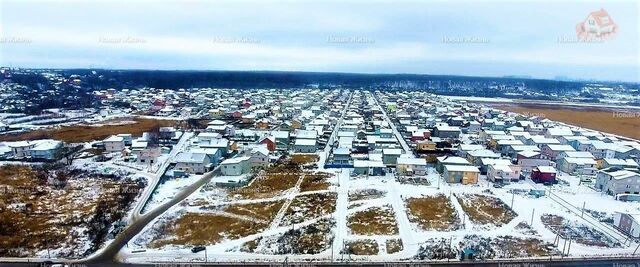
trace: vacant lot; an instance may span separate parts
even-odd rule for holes
[[[236,189],[230,189],[229,194],[235,198],[244,199],[257,199],[274,197],[295,186],[296,182],[302,177],[302,171],[297,164],[289,163],[282,163],[270,167],[263,171],[248,185],[244,187]]]
[[[325,251],[330,248],[334,238],[331,229],[335,227],[335,221],[331,218],[325,218],[303,227],[298,227],[290,229],[283,233],[261,237],[244,243],[238,249],[238,251],[271,255],[296,254],[317,254]]]
[[[512,258],[535,257],[539,257],[558,254],[559,252],[554,249],[553,244],[546,243],[540,239],[532,238],[521,238],[510,236],[500,236],[493,239],[492,244],[496,249],[496,258]]]
[[[241,247],[240,246],[240,251],[243,252],[253,253],[257,248],[259,244],[262,239],[262,237],[259,237],[259,238],[243,243]]]
[[[545,214],[541,216],[542,223],[549,229],[564,238],[570,238],[578,243],[590,246],[603,247],[620,247],[619,243],[598,230],[584,224],[574,221],[570,221],[561,216],[549,214]]]
[[[429,238],[420,244],[417,254],[413,258],[420,260],[431,260],[454,259],[459,256],[459,251],[452,242],[452,239],[440,238]]]
[[[468,248],[472,248],[475,252],[474,256],[480,259],[514,258],[542,257],[552,255],[557,255],[558,251],[553,246],[553,244],[547,243],[541,240],[533,238],[522,238],[510,236],[484,237],[476,235],[467,235],[459,244],[458,249],[462,250]]]
[[[459,229],[461,225],[460,220],[448,197],[442,194],[418,198],[409,198],[406,202],[409,220],[414,223],[418,224],[424,230],[450,231]]]
[[[235,239],[257,233],[268,227],[268,223],[258,222],[229,217],[215,214],[199,213],[186,213],[178,218],[164,223],[157,230],[161,235],[156,236],[154,240],[150,242],[149,247],[154,248],[160,248],[169,245],[175,245],[198,246],[215,244],[225,239]]]
[[[379,253],[379,249],[378,244],[375,240],[371,239],[364,239],[360,240],[347,242],[342,254],[365,255],[376,255]]]
[[[327,190],[331,184],[327,181],[332,175],[328,173],[320,172],[318,173],[307,173],[305,176],[303,181],[300,186],[300,191],[303,192],[310,191]]]
[[[640,116],[637,116],[638,110],[633,111],[625,110],[614,110],[602,108],[582,107],[573,107],[557,105],[558,106],[534,104],[506,104],[504,105],[496,105],[497,108],[523,114],[528,114],[587,128],[628,137],[636,139],[640,139]]]
[[[284,200],[280,200],[281,201],[266,202],[246,204],[236,204],[227,206],[224,210],[226,212],[235,214],[245,216],[251,217],[261,221],[269,221],[273,220],[277,213],[280,209],[284,203]]]
[[[508,223],[518,215],[513,211],[503,202],[498,198],[492,196],[473,194],[460,194],[462,195],[457,195],[458,201],[467,215],[468,215],[470,220],[476,224],[487,225],[501,226]]]
[[[316,154],[292,154],[291,157],[291,161],[294,163],[303,165],[315,163],[319,160],[319,156]]]
[[[62,257],[75,258],[84,256],[97,250],[105,241],[111,225],[123,217],[144,184],[117,176],[107,176],[65,167],[48,167],[38,168],[19,165],[5,165],[0,168],[0,257],[19,257],[32,256],[39,251],[50,249],[52,257]]]
[[[293,223],[299,223],[333,213],[335,211],[336,205],[337,194],[333,192],[329,193],[321,193],[302,195],[295,197],[286,212],[284,217],[283,217],[281,225],[289,225]]]
[[[363,211],[356,212],[348,217],[348,226],[355,235],[394,235],[398,234],[398,227],[395,219],[393,210],[391,206],[387,205],[382,207],[373,207]]]
[[[154,131],[160,127],[171,126],[175,126],[176,122],[171,120],[137,119],[122,119],[125,123],[119,123],[119,120],[104,122],[99,126],[84,125],[66,126],[56,128],[37,130],[25,133],[4,135],[0,135],[0,141],[15,141],[28,140],[47,139],[49,138],[71,143],[86,142],[97,140],[101,140],[112,135],[128,133],[138,137],[144,132]]]
[[[403,250],[403,244],[401,239],[390,239],[385,242],[386,247],[386,252],[389,254],[391,254],[399,252]]]
[[[534,236],[538,236],[539,235],[537,231],[530,226],[527,222],[523,221],[516,225],[515,229],[519,231],[528,235]]]
[[[322,219],[317,222],[301,228],[302,229],[293,229],[288,231],[276,239],[278,240],[272,243],[278,246],[277,254],[288,254],[292,253],[299,254],[318,254],[330,248],[334,237],[331,230],[335,225],[335,221],[331,219]]]
[[[349,192],[348,197],[349,202],[356,201],[372,199],[380,198],[385,196],[386,192],[374,189],[362,189],[360,190],[354,190]]]

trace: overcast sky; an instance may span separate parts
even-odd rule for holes
[[[635,1],[618,2],[552,1],[435,2],[431,1],[339,1],[316,3],[319,1],[119,1],[34,1],[0,0],[1,18],[0,62],[2,66],[64,68],[165,69],[326,71],[339,72],[445,74],[484,76],[523,75],[545,78],[560,76],[585,79],[640,81],[639,30],[639,4]],[[576,24],[585,20],[588,14],[603,7],[620,29],[612,40],[590,43],[576,42]]]

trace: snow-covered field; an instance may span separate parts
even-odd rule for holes
[[[553,215],[562,217],[575,232],[586,231],[591,234],[585,238],[602,237],[610,242],[611,246],[596,246],[591,242],[577,242],[574,236],[569,250],[564,252],[570,256],[590,256],[632,253],[635,248],[608,224],[606,219],[615,211],[639,211],[637,204],[618,202],[591,189],[586,185],[578,185],[578,179],[562,173],[559,177],[570,184],[547,187],[526,181],[511,184],[501,188],[493,188],[491,183],[482,178],[477,185],[459,185],[440,182],[440,189],[436,187],[441,176],[430,167],[427,178],[432,185],[404,184],[396,181],[393,173],[380,177],[351,177],[348,169],[334,171],[336,176],[331,179],[332,186],[321,193],[335,192],[335,210],[329,214],[305,215],[303,219],[297,218],[294,224],[285,222],[287,217],[277,214],[259,230],[243,236],[224,237],[215,242],[204,244],[208,261],[244,261],[321,260],[353,260],[376,261],[446,258],[447,251],[456,259],[460,250],[473,247],[479,255],[491,258],[514,257],[546,257],[560,255],[566,239],[558,236],[554,230],[543,222],[543,216]],[[151,248],[149,244],[157,236],[158,221],[170,221],[181,216],[186,212],[210,212],[192,207],[196,200],[206,199],[210,205],[229,205],[291,200],[301,195],[318,194],[314,191],[299,193],[295,187],[278,196],[266,199],[234,200],[228,201],[225,191],[209,185],[187,199],[184,203],[173,208],[142,232],[122,251],[123,259],[128,262],[159,261],[204,261],[205,252],[191,253],[194,244],[172,245]],[[447,196],[461,225],[447,230],[425,230],[415,223],[409,221],[406,199],[438,195]],[[460,204],[458,197],[471,194],[499,199],[505,209],[514,211],[504,224],[473,221]],[[391,223],[397,224],[397,232],[378,234],[357,233],[349,228],[349,218],[355,214],[375,209],[388,211],[393,217]],[[382,194],[349,200],[349,193],[373,190]],[[250,216],[242,216],[218,212],[223,215],[259,224],[263,222]],[[528,194],[529,189],[544,188],[547,192],[546,196],[537,198]],[[438,254],[426,253],[435,244],[440,247],[445,246],[447,250]],[[588,214],[599,214],[601,219],[592,218]],[[584,204],[587,211],[582,215],[581,209]],[[311,239],[316,246],[308,246]],[[374,255],[354,255],[360,253]]]

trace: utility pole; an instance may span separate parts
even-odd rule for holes
[[[448,249],[450,249],[452,244],[452,237],[451,235]],[[447,255],[447,262],[449,262],[449,255]]]
[[[533,224],[534,216],[535,212],[535,208],[533,208],[532,213],[531,221],[530,225],[532,228]]]
[[[48,238],[44,240],[46,240],[47,252],[49,260],[51,258],[49,246],[49,242]]]
[[[586,200],[584,203],[583,201],[582,213],[581,214],[581,218],[583,218],[586,204]]]
[[[334,242],[332,240],[331,245],[331,262],[335,261],[334,260],[334,256],[333,245]]]
[[[512,190],[512,195],[511,208],[513,211],[514,199],[515,195],[513,191]]]

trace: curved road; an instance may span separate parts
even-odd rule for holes
[[[141,216],[142,211],[152,194],[155,190],[158,184],[172,160],[182,149],[190,138],[194,136],[192,132],[184,132],[178,142],[171,151],[164,163],[159,167],[155,175],[151,176],[150,182],[139,201],[137,202],[135,207],[132,212],[129,222],[134,222],[138,220]]]
[[[201,187],[209,182],[213,176],[214,172],[220,167],[216,167],[214,170],[207,173],[197,181],[183,189],[175,195],[175,197],[141,216],[126,227],[124,231],[117,235],[116,238],[103,249],[85,259],[76,261],[79,263],[111,263],[116,262],[117,255],[122,248],[135,236],[144,229],[144,227],[153,221],[157,217],[161,215],[171,207],[179,203]]]

